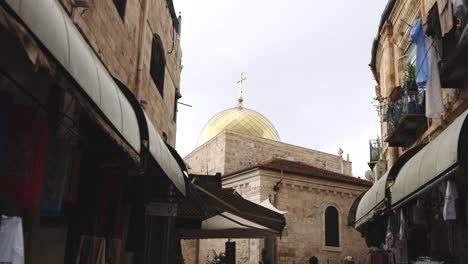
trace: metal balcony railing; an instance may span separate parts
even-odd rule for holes
[[[390,146],[405,146],[409,139],[416,137],[416,131],[424,124],[425,126],[425,106],[424,89],[417,90],[405,91],[403,95],[397,100],[388,102],[386,106],[386,112],[384,119],[387,123],[387,136],[386,141],[389,142]]]

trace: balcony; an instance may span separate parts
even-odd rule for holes
[[[427,120],[425,116],[425,110],[424,91],[415,89],[416,90],[405,90],[399,98],[388,102],[386,106],[384,119],[387,123],[387,134],[385,140],[391,147],[407,147],[413,143],[417,138],[417,136],[427,129]]]
[[[374,167],[379,160],[382,149],[381,141],[380,138],[375,139],[369,140],[370,162],[369,160],[368,164],[369,166],[370,167],[372,171]]]

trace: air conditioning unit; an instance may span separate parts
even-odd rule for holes
[[[73,6],[76,7],[89,8],[91,5],[91,1],[93,0],[73,0]]]

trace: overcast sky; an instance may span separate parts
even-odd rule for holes
[[[183,96],[181,102],[191,104],[192,108],[179,105],[177,136],[177,149],[183,157],[188,154],[196,147],[198,137],[206,122],[218,112],[236,106],[239,92],[236,82],[243,71],[247,76],[244,93],[244,105],[265,115],[276,127],[283,142],[336,154],[339,148],[344,149],[344,158],[348,153],[353,164],[353,174],[357,176],[368,170],[369,153],[368,140],[381,133],[377,113],[371,103],[374,93],[375,82],[368,65],[370,61],[371,47],[386,0],[362,0],[358,1],[340,0],[194,0],[174,0],[176,10],[183,12],[181,43],[183,52],[181,90]]]

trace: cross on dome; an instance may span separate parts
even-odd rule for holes
[[[238,85],[239,83],[240,92],[240,96],[238,100],[239,104],[238,103],[238,108],[242,108],[243,106],[243,81],[245,81],[247,79],[244,73],[242,72],[241,71],[240,78],[237,82]]]

